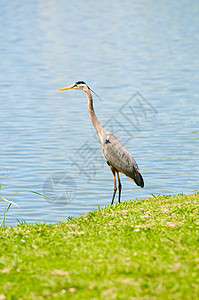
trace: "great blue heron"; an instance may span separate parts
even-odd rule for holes
[[[133,157],[126,147],[121,143],[119,139],[115,137],[115,135],[108,131],[104,129],[98,120],[94,110],[93,104],[93,100],[91,90],[86,83],[81,80],[70,86],[58,90],[61,91],[73,89],[78,90],[82,90],[86,92],[88,99],[88,109],[90,116],[92,122],[99,139],[105,158],[113,174],[114,180],[114,190],[111,205],[113,204],[115,196],[117,189],[116,178],[115,173],[117,173],[119,193],[118,200],[120,204],[121,191],[122,187],[119,175],[119,172],[125,174],[129,178],[133,180],[138,186],[144,187],[144,182],[142,176],[140,172],[137,164]]]

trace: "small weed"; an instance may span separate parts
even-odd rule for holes
[[[44,197],[50,198],[52,198],[41,193],[34,191],[29,191],[23,190],[25,191],[19,191],[14,193],[11,198],[10,200],[8,200],[5,198],[1,196],[0,195],[0,199],[1,199],[6,202],[8,203],[6,207],[4,212],[3,219],[2,219],[0,227],[5,227],[5,221],[6,215],[13,204],[14,205],[18,207],[20,207],[15,202],[11,201],[12,198],[16,195],[20,193],[27,192],[36,194]],[[2,181],[4,177],[5,172],[4,171],[0,180],[0,190],[2,187]]]

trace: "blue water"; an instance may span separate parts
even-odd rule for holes
[[[2,181],[1,196],[14,201],[19,207],[12,206],[7,215],[6,220],[7,226],[17,224],[17,220],[29,222],[46,222],[50,223],[65,219],[69,216],[76,216],[109,204],[112,198],[113,186],[112,175],[104,159],[87,111],[87,98],[83,91],[74,91],[58,92],[58,89],[83,79],[103,99],[102,103],[94,96],[95,110],[100,121],[108,130],[112,130],[128,148],[136,159],[145,181],[145,188],[141,189],[121,175],[123,187],[122,201],[133,199],[142,199],[151,195],[165,194],[190,193],[198,190],[199,138],[199,1],[141,1],[116,1],[110,4],[105,1],[67,2],[62,0],[52,1],[7,1],[1,0],[0,5],[0,89],[1,96],[0,171],[4,176]],[[0,220],[5,209],[5,204],[3,199],[0,203]],[[43,193],[52,198],[46,198],[28,191]]]

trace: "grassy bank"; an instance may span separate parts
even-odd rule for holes
[[[198,217],[199,193],[190,195],[182,195],[174,197],[166,196],[124,203],[92,212],[83,217],[52,225],[40,224],[36,225],[24,224],[11,228],[1,228],[0,243],[0,299],[199,299],[199,281],[198,228],[199,222]]]

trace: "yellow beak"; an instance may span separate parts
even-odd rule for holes
[[[59,89],[59,91],[63,91],[71,89],[73,89],[73,86],[69,86],[64,88]]]

